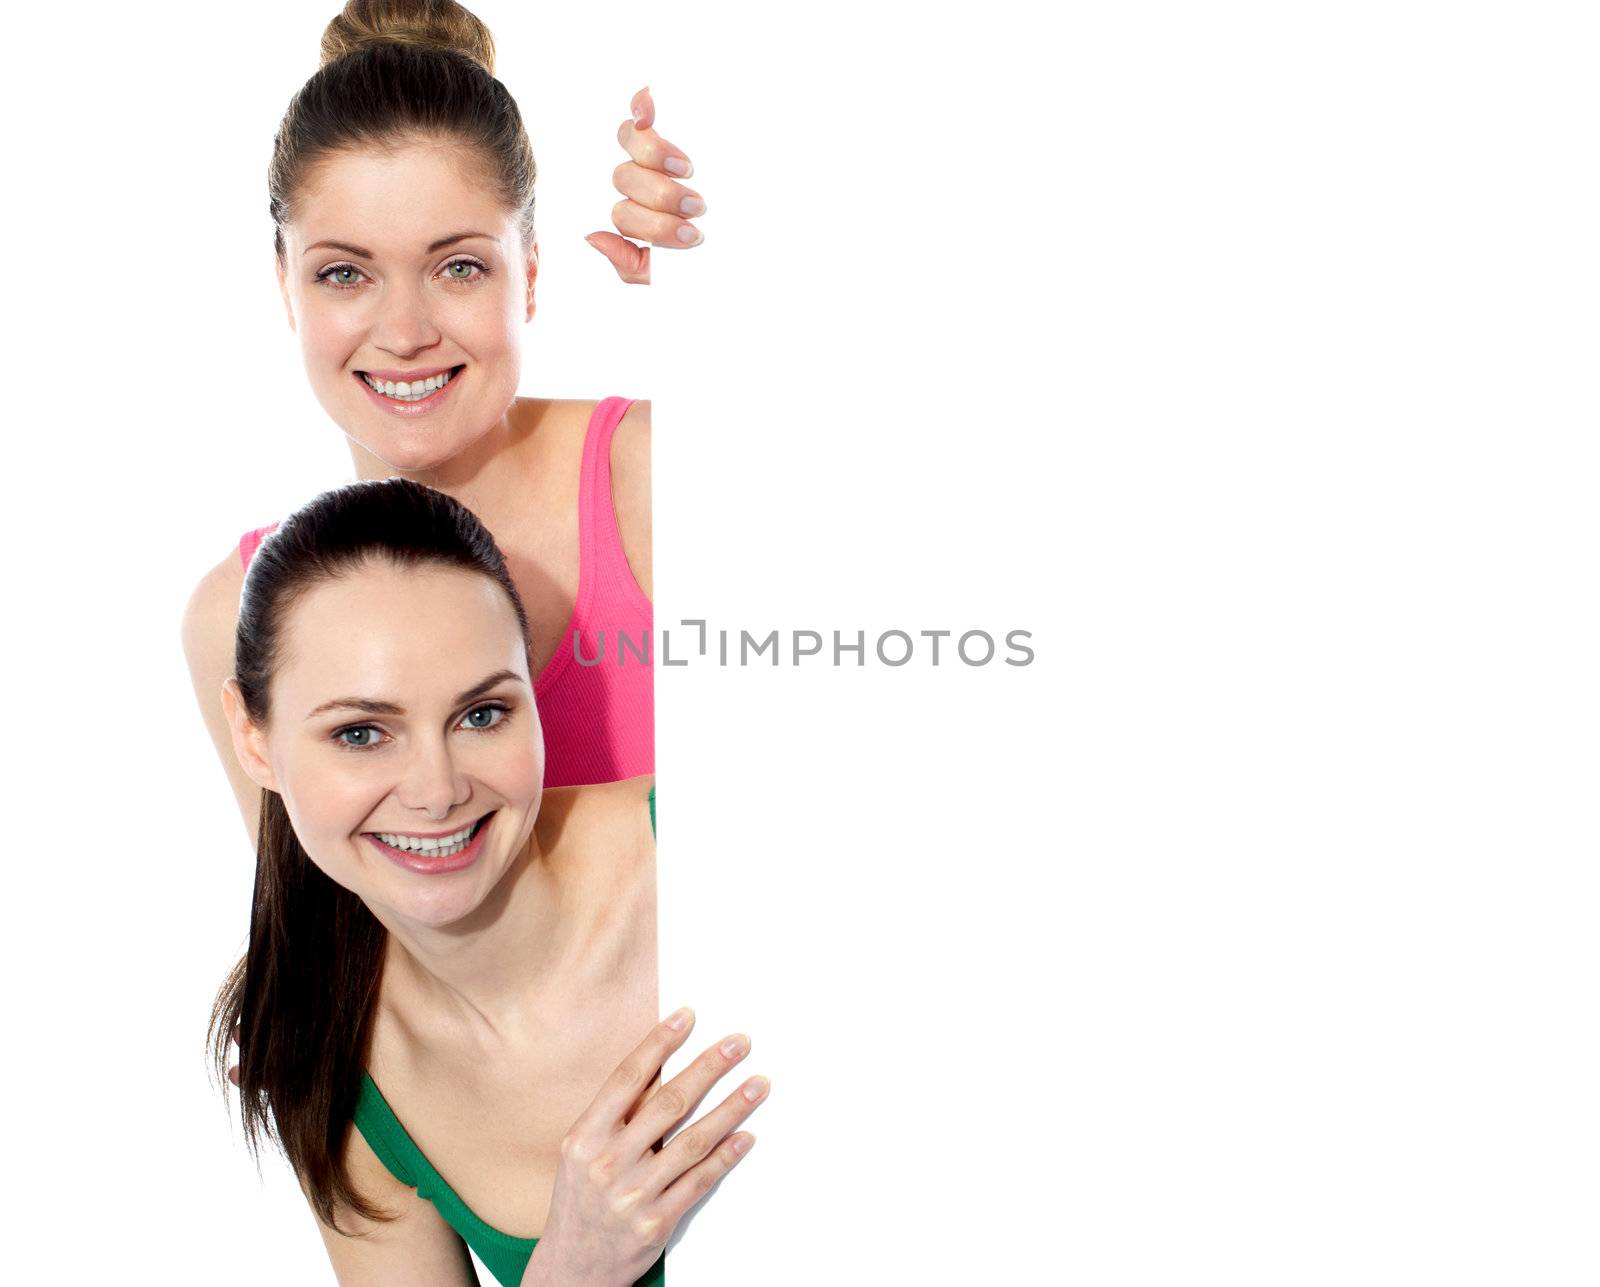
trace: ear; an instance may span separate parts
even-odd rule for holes
[[[231,676],[224,682],[221,695],[224,714],[229,726],[236,759],[247,776],[264,790],[276,790],[275,779],[270,763],[266,757],[264,732],[249,718],[236,677]]]
[[[536,237],[528,249],[528,254],[526,270],[526,304],[525,321],[531,321],[535,313],[535,285],[538,269],[538,247]]]
[[[287,319],[291,331],[297,331],[296,321],[288,289],[286,268],[283,260],[280,255],[276,261],[276,271],[280,293],[285,309]]]

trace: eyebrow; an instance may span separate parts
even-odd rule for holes
[[[350,710],[368,714],[397,716],[405,714],[404,708],[394,703],[377,699],[357,696],[350,696],[333,699],[320,705],[307,714],[307,720],[329,711],[340,709]],[[457,696],[453,705],[460,706],[469,703],[504,682],[509,681],[526,686],[526,681],[516,672],[506,669],[494,673]]]
[[[465,240],[476,238],[493,240],[488,234],[474,231],[464,231],[451,234],[432,243],[428,248],[428,253],[432,253]]]
[[[306,247],[305,255],[319,249],[333,249],[360,258],[370,259],[374,257],[370,250],[359,246],[334,240],[323,240]],[[465,231],[451,234],[435,241],[428,246],[425,253],[430,254],[462,241],[475,238],[492,240],[487,233],[473,231]]]
[[[309,254],[313,251],[320,249],[334,249],[361,258],[373,258],[371,250],[333,240],[323,240],[308,246],[304,254]]]

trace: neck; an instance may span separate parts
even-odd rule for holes
[[[357,479],[363,481],[401,476],[450,495],[476,514],[492,532],[496,529],[495,519],[500,515],[519,512],[519,501],[525,504],[526,482],[517,466],[519,445],[536,429],[546,405],[532,400],[516,399],[492,427],[457,455],[422,470],[397,470],[352,439],[348,440]]]
[[[559,975],[574,948],[574,926],[568,905],[572,896],[562,871],[543,851],[536,831],[519,857],[486,900],[463,921],[444,927],[418,925],[378,914],[390,934],[384,974],[384,991],[408,1013],[418,1009],[428,1023],[456,1021],[489,1038],[513,1037],[523,1026],[530,1005]]]

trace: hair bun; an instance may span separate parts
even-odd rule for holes
[[[387,42],[423,45],[453,50],[470,57],[492,75],[494,68],[494,44],[492,34],[484,23],[455,0],[349,0],[342,12],[327,25],[321,40],[321,66],[326,66],[370,43]]]

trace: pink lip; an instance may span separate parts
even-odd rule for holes
[[[436,409],[464,377],[464,368],[440,388],[424,399],[408,402],[403,402],[392,399],[374,390],[359,373],[352,373],[352,377],[375,404],[389,413],[405,417],[424,415]],[[375,378],[398,381],[405,377],[392,373],[368,371]],[[415,379],[425,379],[431,374],[440,374],[435,371],[411,377]],[[445,367],[439,370],[448,371],[454,368]]]
[[[376,834],[364,832],[363,837],[371,842],[378,851],[397,865],[415,873],[427,875],[449,874],[470,867],[480,855],[485,843],[485,837],[492,824],[492,815],[488,815],[464,850],[445,858],[431,858],[422,853],[400,850],[383,842]],[[408,835],[422,833],[394,833]]]

